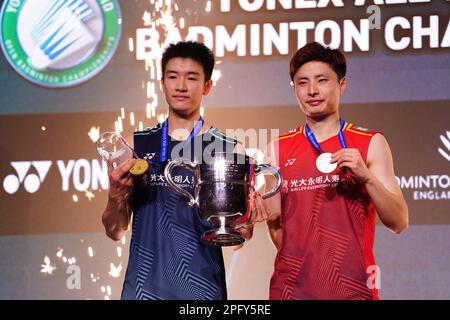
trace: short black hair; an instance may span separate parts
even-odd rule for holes
[[[331,49],[330,47],[326,47],[321,44],[317,42],[311,42],[300,48],[292,58],[290,64],[290,76],[292,81],[296,73],[305,63],[313,61],[318,61],[326,63],[330,66],[337,75],[340,81],[346,74],[347,65],[345,56],[343,54],[339,49]]]
[[[162,65],[162,72],[164,76],[164,74],[168,63],[171,59],[180,57],[181,58],[189,58],[201,64],[203,68],[205,75],[205,82],[209,81],[211,78],[215,63],[215,59],[214,55],[208,47],[201,43],[193,41],[182,41],[175,44],[170,44],[168,48],[164,52],[162,56],[161,67]]]

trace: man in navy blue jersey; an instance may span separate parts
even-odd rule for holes
[[[175,192],[166,184],[164,177],[164,170],[167,160],[182,156],[192,160],[201,158],[204,150],[211,147],[225,151],[243,152],[243,148],[236,140],[226,137],[217,129],[207,124],[200,115],[202,97],[208,95],[212,86],[211,77],[215,62],[214,55],[205,45],[195,42],[179,42],[168,47],[162,56],[162,86],[169,109],[169,116],[165,122],[147,130],[134,133],[134,149],[139,157],[147,159],[151,165],[145,177],[136,177],[129,173],[136,160],[130,159],[109,172],[110,186],[107,206],[103,214],[102,219],[107,235],[114,240],[119,240],[126,234],[133,213],[132,233],[129,260],[122,293],[122,299],[180,299],[188,300],[197,299],[227,299],[224,264],[221,248],[204,244],[200,240],[202,234],[211,227],[197,215],[196,209],[186,206],[186,198]],[[175,174],[182,185],[192,193],[194,189],[193,175],[184,168],[179,168]],[[253,229],[249,227],[241,230],[244,237],[251,238]],[[179,148],[190,144],[192,148]]]

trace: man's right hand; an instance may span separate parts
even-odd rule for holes
[[[102,221],[105,227],[106,234],[112,239],[116,241],[120,240],[125,234],[128,228],[132,212],[131,195],[133,191],[133,187],[135,183],[146,183],[147,174],[136,176],[132,175],[129,171],[137,160],[135,159],[129,159],[118,166],[117,168],[113,169],[112,164],[109,162],[108,177],[109,175],[110,187],[108,197],[108,204],[102,216]]]
[[[131,158],[126,161],[120,164],[116,169],[112,169],[112,165],[109,165],[108,174],[110,183],[109,196],[110,200],[112,200],[116,202],[120,202],[128,198],[131,194],[133,190],[133,184],[139,181],[142,183],[146,183],[146,174],[140,176],[136,176],[132,175],[129,171],[133,166],[136,162],[137,159]]]

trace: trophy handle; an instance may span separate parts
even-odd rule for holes
[[[255,165],[254,169],[255,175],[266,172],[271,173],[277,180],[276,186],[267,192],[262,195],[261,194],[262,199],[266,199],[273,196],[274,195],[280,190],[283,180],[281,175],[279,171],[279,169],[273,167],[273,166],[266,164],[257,164],[259,165]]]
[[[168,161],[164,171],[164,175],[166,180],[170,187],[171,187],[177,192],[185,196],[189,199],[188,206],[190,207],[199,206],[198,199],[198,186],[197,188],[198,182],[198,164],[197,164],[186,159],[177,159]],[[196,180],[195,184],[195,188],[196,196],[195,198],[188,192],[182,188],[177,185],[173,180],[171,175],[174,168],[183,167],[193,172],[195,180]]]

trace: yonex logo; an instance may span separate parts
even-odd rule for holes
[[[450,162],[450,131],[446,131],[446,136],[444,135],[440,135],[440,138],[445,148],[438,148],[438,152],[447,160]]]
[[[59,181],[54,179],[51,182],[51,188],[57,188],[59,184],[61,192],[67,192],[71,190],[78,192],[84,192],[88,190],[96,190],[101,189],[106,190],[109,188],[108,167],[105,162],[94,158],[90,161],[86,159],[62,161],[64,160],[51,161],[16,161],[9,163],[15,172],[8,175],[3,179],[3,188],[7,194],[12,195],[19,191],[21,184],[28,193],[35,193],[39,190],[54,162],[56,164],[55,168],[59,174]]]
[[[285,164],[285,167],[290,166],[291,166],[295,163],[296,159],[288,159]]]
[[[154,158],[152,157],[154,157],[156,153],[146,153],[145,157],[144,155],[144,160],[150,160]]]
[[[46,176],[52,164],[52,161],[18,161],[16,162],[11,162],[11,166],[16,170],[16,174],[11,174],[5,177],[3,181],[3,187],[6,192],[10,194],[15,194],[18,190],[22,183],[26,191],[30,193],[34,193],[38,191]],[[29,173],[31,167],[35,167],[37,174],[33,173]]]

